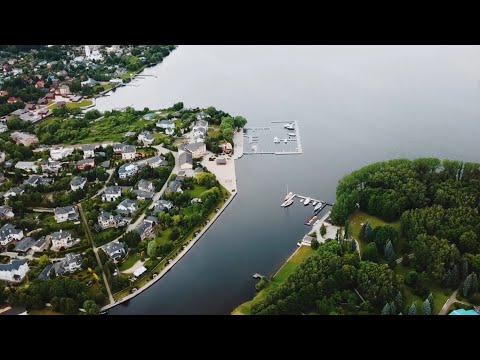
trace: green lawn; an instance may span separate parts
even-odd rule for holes
[[[266,288],[263,289],[259,292],[256,295],[253,299],[242,304],[232,311],[232,315],[249,315],[251,312],[251,306],[256,302],[264,298],[268,292],[275,288],[285,281],[292,272],[308,257],[315,253],[315,252],[311,247],[307,246],[300,246],[294,254],[280,269],[274,276]]]
[[[120,271],[124,271],[132,267],[137,261],[141,259],[140,255],[137,253],[136,253],[132,255],[129,255],[127,259],[118,267]]]
[[[40,310],[36,310],[32,309],[33,310],[28,310],[28,315],[63,315],[63,314],[53,311],[52,307],[45,307],[45,308]]]
[[[169,237],[172,231],[172,228],[168,228],[164,231],[162,231],[162,235],[155,238],[155,240],[157,243],[159,245],[167,243],[169,240],[170,242]]]
[[[195,184],[193,190],[187,190],[186,192],[194,198],[199,198],[202,193],[207,190],[208,190],[206,187]]]
[[[92,100],[88,99],[84,99],[84,100],[77,102],[68,102],[66,106],[68,107],[66,108],[78,108],[92,105],[93,104]]]

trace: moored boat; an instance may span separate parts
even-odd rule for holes
[[[308,205],[310,202],[311,200],[308,196],[305,200],[304,205]]]
[[[316,211],[320,209],[321,209],[322,205],[323,205],[322,202],[320,202],[314,207],[314,211]]]
[[[293,204],[293,199],[289,199],[289,200],[285,202],[282,206],[285,207],[287,207]]]

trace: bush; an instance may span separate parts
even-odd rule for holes
[[[421,298],[427,298],[430,293],[430,290],[426,287],[422,285],[420,285],[413,289],[413,293]]]
[[[418,281],[418,273],[415,271],[411,271],[407,273],[405,277],[405,284],[412,287],[416,286],[416,285]],[[427,295],[428,297],[428,294]]]
[[[454,305],[454,307],[456,310],[461,309],[470,310],[474,308],[472,305],[460,303],[459,302],[455,302]]]
[[[480,305],[480,293],[478,292],[474,293],[471,297],[470,295],[469,300],[472,304],[479,306],[477,305]]]
[[[407,267],[410,265],[410,259],[408,255],[409,254],[404,254],[402,258],[402,261],[401,262],[402,266]]]
[[[255,286],[256,290],[259,291],[260,291],[265,288],[268,284],[268,280],[265,278],[261,278]]]
[[[7,251],[13,251],[14,247],[15,249],[15,244],[11,243],[7,245]]]

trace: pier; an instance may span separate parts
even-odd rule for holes
[[[272,126],[246,127],[244,128],[243,139],[243,154],[249,155],[253,155],[257,154],[262,155],[297,155],[303,153],[300,135],[298,122],[294,120],[295,121],[271,121]],[[292,124],[293,129],[289,130],[284,127],[284,124]],[[290,137],[289,133],[293,133]]]
[[[281,205],[281,207],[288,207],[287,203],[296,198],[302,199],[304,200],[308,198],[311,200],[311,203],[305,206],[311,206],[309,205],[315,203],[315,207],[316,206],[320,203],[322,204],[321,207],[316,210],[314,210],[314,213],[312,217],[305,222],[305,225],[310,226],[312,225],[312,222],[316,223],[317,217],[318,214],[327,206],[331,207],[335,204],[331,204],[325,201],[320,200],[307,196],[297,194],[293,194],[293,195],[284,201]]]

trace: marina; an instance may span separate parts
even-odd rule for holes
[[[269,127],[244,127],[243,142],[244,154],[250,155],[255,154],[288,155],[302,154],[302,149],[298,121],[272,121]]]
[[[281,207],[286,208],[294,203],[295,198],[299,198],[299,202],[306,206],[312,203],[313,209],[313,216],[306,220],[305,225],[310,226],[314,223],[316,223],[317,215],[327,206],[333,206],[333,204],[330,204],[325,201],[318,200],[310,197],[297,194],[293,194],[290,192],[285,198],[284,202],[281,205]]]

